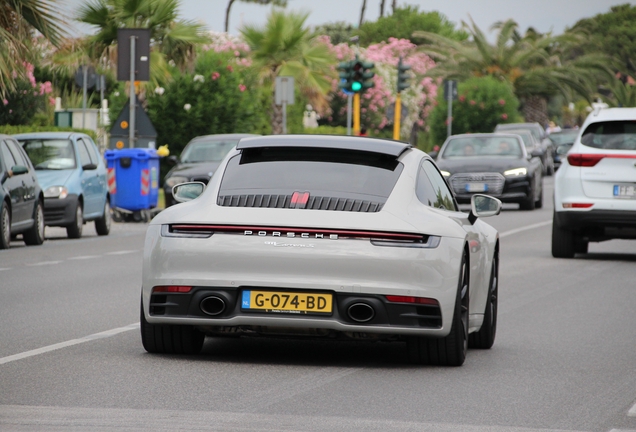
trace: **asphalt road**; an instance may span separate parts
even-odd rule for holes
[[[207,339],[201,355],[191,357],[148,355],[142,348],[138,331],[141,263],[145,224],[115,224],[109,237],[98,237],[89,223],[81,240],[67,240],[64,230],[47,228],[47,241],[41,247],[27,247],[15,240],[9,250],[0,251],[0,431],[173,431],[178,430],[265,431],[466,431],[470,432],[593,431],[636,431],[636,242],[616,241],[590,245],[590,254],[570,260],[553,259],[550,254],[552,178],[545,179],[545,209],[519,212],[514,205],[488,221],[501,232],[500,309],[497,341],[490,351],[471,350],[462,368],[419,367],[408,364],[403,343],[336,342],[274,339]]]

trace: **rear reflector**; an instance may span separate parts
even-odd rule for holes
[[[591,203],[562,203],[563,208],[589,208],[593,206],[595,204]]]
[[[152,292],[153,294],[158,293],[188,293],[192,290],[192,286],[157,286],[153,288]]]
[[[568,154],[567,157],[568,163],[573,166],[586,167],[592,167],[596,165],[599,161],[605,158],[626,159],[636,159],[636,154],[581,154],[576,153],[572,154]]]
[[[410,296],[400,296],[388,295],[384,297],[386,297],[387,301],[394,303],[402,303],[423,304],[427,305],[440,306],[437,300],[429,298],[416,297]]]

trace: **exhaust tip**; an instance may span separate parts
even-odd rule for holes
[[[374,308],[368,304],[364,303],[356,303],[349,306],[347,311],[350,318],[354,321],[361,323],[367,322],[374,318],[375,314]]]
[[[220,314],[224,311],[226,307],[225,302],[222,298],[215,296],[210,296],[203,299],[200,304],[200,309],[206,314],[211,316],[215,316]]]

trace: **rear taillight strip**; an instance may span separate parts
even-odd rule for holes
[[[573,166],[588,167],[593,167],[604,158],[623,159],[636,159],[636,154],[589,154],[571,153],[567,155],[568,163]]]

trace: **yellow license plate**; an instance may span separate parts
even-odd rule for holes
[[[241,308],[244,309],[276,313],[309,314],[332,314],[332,294],[314,293],[283,292],[252,290],[246,290],[242,292],[242,301]]]

